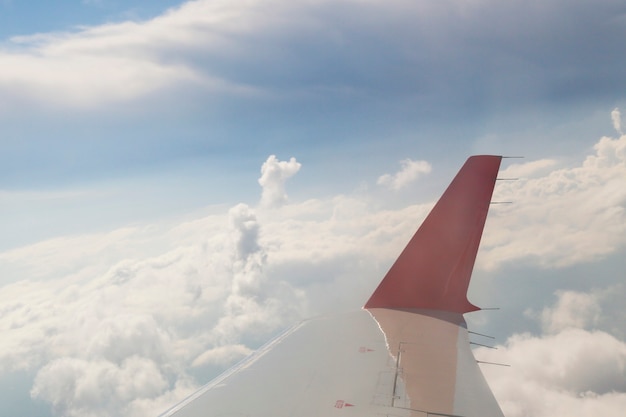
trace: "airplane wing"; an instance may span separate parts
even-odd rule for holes
[[[503,417],[502,413],[472,354],[463,314],[480,309],[468,301],[466,294],[501,160],[501,156],[474,156],[469,158],[365,305],[362,310],[305,321],[286,332],[167,412],[162,417],[416,417],[438,416],[459,417]]]

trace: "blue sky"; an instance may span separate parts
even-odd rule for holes
[[[469,154],[524,155],[525,160],[507,160],[502,169],[521,180],[515,184],[500,184],[495,194],[516,204],[493,210],[471,292],[479,305],[500,305],[517,293],[502,312],[475,317],[473,325],[497,336],[511,362],[540,345],[548,351],[566,337],[594,342],[597,334],[613,337],[616,350],[606,357],[606,367],[619,369],[625,335],[613,324],[623,320],[624,265],[624,139],[620,109],[626,109],[625,72],[626,5],[619,1],[403,1],[292,1],[276,0],[171,2],[167,1],[0,2],[0,300],[1,304],[0,384],[19,390],[11,404],[18,415],[155,415],[283,327],[300,318],[335,310],[340,302],[355,308],[366,298],[431,204]],[[506,376],[490,375],[511,415],[571,415],[584,409],[575,398],[581,393],[549,376],[532,372],[508,375],[526,382],[528,389],[517,400]],[[108,408],[79,396],[80,390],[53,391],[54,375],[66,377],[68,387],[92,387],[95,395],[111,388],[86,377],[108,372],[118,384],[139,368],[152,376],[157,385],[133,386],[135,400],[120,394]],[[626,387],[611,381],[613,396],[595,386],[585,387],[598,395],[585,403],[589,411],[617,415],[624,407]],[[524,402],[540,391],[567,409],[535,409]],[[131,350],[140,339],[159,347],[159,354]],[[112,354],[112,341],[116,336],[128,350]],[[128,296],[143,286],[152,288],[141,297]],[[255,315],[270,323],[259,330]],[[585,372],[571,365],[572,376]]]
[[[18,35],[24,35],[56,31],[62,31],[77,27],[89,25],[96,25],[108,22],[114,22],[129,19],[149,19],[161,13],[171,7],[178,6],[180,2],[166,0],[120,1],[96,0],[66,0],[52,1],[38,0],[26,3],[12,0],[3,0],[0,4],[2,12],[0,16],[0,32],[3,38]]]

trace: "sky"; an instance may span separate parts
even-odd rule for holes
[[[501,308],[468,314],[469,329],[494,336],[498,349],[475,348],[477,359],[508,364],[512,367],[481,366],[507,417],[621,415],[626,407],[626,71],[626,4],[622,1],[369,0],[107,1],[0,2],[0,383],[0,410],[2,415],[124,417],[158,415],[285,328],[306,317],[361,307],[467,156],[482,153],[525,157],[503,160],[501,178],[493,200],[512,203],[492,205],[469,293],[474,305]]]

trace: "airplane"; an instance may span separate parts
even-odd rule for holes
[[[423,417],[435,416],[456,417],[503,417],[503,413],[488,386],[472,353],[464,314],[481,309],[468,301],[467,291],[502,157],[490,155],[470,156],[361,310],[306,320],[285,332],[166,412],[161,417]]]

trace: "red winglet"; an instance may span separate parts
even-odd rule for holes
[[[431,309],[462,313],[480,310],[467,300],[467,291],[501,160],[501,156],[471,156],[463,166],[363,308],[390,308]]]

